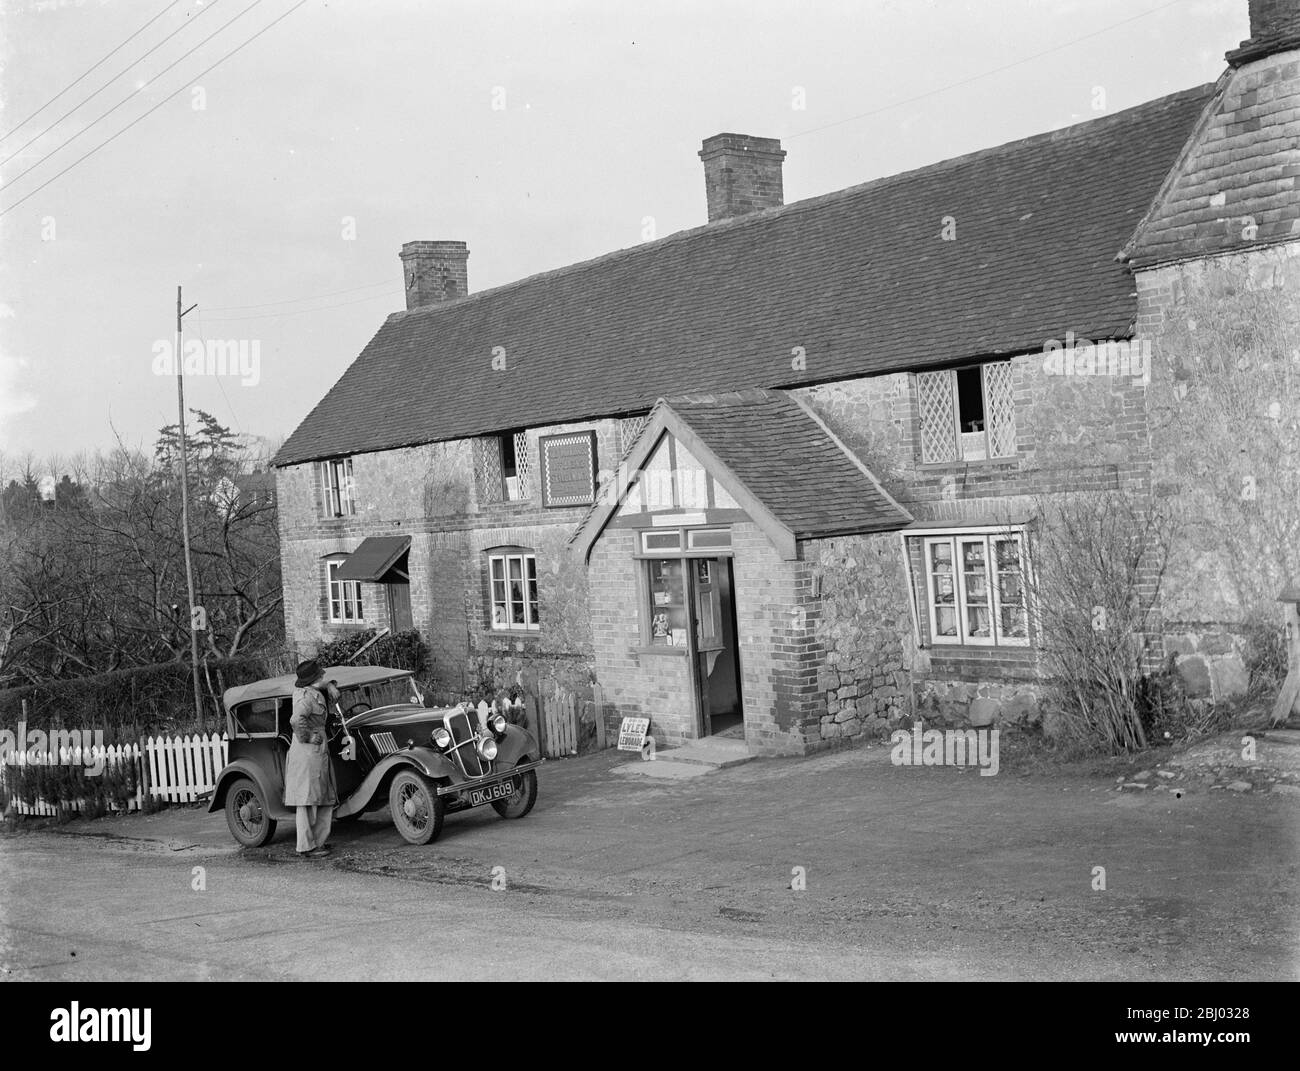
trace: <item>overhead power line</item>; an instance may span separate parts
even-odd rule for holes
[[[176,5],[181,0],[171,0],[171,2],[132,34],[84,72],[38,108],[12,127],[9,131],[0,136],[0,141],[5,140],[43,110],[48,107],[82,81],[90,74],[133,40]]]
[[[308,0],[300,0],[295,5],[233,49],[226,53],[215,62],[114,134],[82,155],[30,192],[0,211],[0,217],[5,215],[109,144],[188,88],[192,82],[205,76],[226,60],[276,25],[306,3]]]
[[[72,142],[87,132],[119,108],[147,89],[151,83],[166,74],[244,15],[260,4],[263,0],[254,0],[251,4],[191,48],[157,74],[148,82],[138,88],[60,144],[5,184],[6,189],[56,154]]]
[[[1046,56],[1108,32],[1119,27],[1180,4],[1185,0],[1171,0],[1171,2],[1150,9],[1082,36],[1003,65],[904,99],[886,104],[878,108],[813,128],[786,135],[787,140],[826,130],[865,118],[957,88]]]
[[[212,10],[220,0],[212,0],[211,4],[203,9],[193,18],[175,29],[141,56],[131,62],[106,82],[57,119],[38,132],[7,156],[0,160],[0,165],[7,162],[20,154],[28,147],[96,97],[135,66],[141,62],[172,38],[190,26],[207,11]]]
[[[310,313],[326,312],[335,309],[379,299],[389,299],[402,295],[406,292],[400,288],[384,293],[371,295],[350,301],[335,303],[317,307],[248,316],[232,317],[209,317],[209,321],[225,323],[279,318]]]
[[[267,308],[356,292],[381,286],[389,286],[394,281],[390,278],[378,282],[331,292],[308,295],[303,297],[262,303],[258,304],[223,306],[210,306],[206,311],[239,311],[251,309]]]

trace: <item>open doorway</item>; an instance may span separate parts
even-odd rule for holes
[[[744,737],[743,709],[740,684],[740,667],[734,601],[734,581],[731,558],[689,558],[692,607],[695,619],[695,684],[702,736]]]

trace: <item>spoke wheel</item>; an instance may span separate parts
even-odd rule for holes
[[[494,801],[491,805],[502,818],[517,819],[526,816],[534,806],[538,792],[538,784],[535,770],[530,770],[511,779],[512,794],[505,798]]]
[[[241,845],[258,848],[268,842],[275,833],[276,821],[270,818],[262,792],[255,782],[247,778],[242,778],[234,783],[227,792],[225,808],[228,825],[233,836]]]
[[[445,810],[445,800],[437,795],[435,782],[413,770],[403,770],[394,777],[389,790],[389,805],[393,823],[403,839],[412,844],[425,845],[434,841],[441,831]]]

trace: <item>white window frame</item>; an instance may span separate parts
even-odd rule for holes
[[[327,559],[326,570],[328,609],[328,618],[331,624],[351,624],[364,623],[364,609],[362,600],[361,583],[357,581],[337,580],[334,575],[335,571],[347,561],[346,557]],[[355,616],[348,616],[348,609],[355,606]]]
[[[536,593],[530,593],[529,585],[537,586],[536,555],[530,552],[488,554],[490,627],[494,631],[540,631],[538,598]],[[513,579],[510,574],[511,562],[518,563],[522,588],[520,601],[514,598],[510,586]],[[522,606],[524,620],[521,624],[513,620],[513,610],[517,602]],[[506,620],[498,620],[497,612],[498,606],[504,606]]]
[[[989,361],[974,365],[967,365],[957,368],[917,374],[933,376],[944,375],[948,377],[951,406],[949,417],[953,426],[955,457],[950,460],[922,460],[923,465],[948,464],[970,461],[1001,460],[1016,457],[1019,453],[1016,435],[1012,435],[1013,450],[1006,454],[994,454],[992,433],[990,427],[991,420],[987,369],[990,365],[1010,363],[1005,361]],[[958,373],[974,367],[979,368],[984,416],[982,431],[970,433],[963,432],[960,420],[960,396],[957,379]],[[967,458],[963,443],[963,436],[969,434],[982,436],[984,446],[977,456]],[[918,409],[917,420],[923,421],[925,415],[923,409]],[[924,442],[924,427],[920,432]]]
[[[323,507],[326,517],[338,518],[356,515],[356,499],[352,457],[330,459],[322,462]]]
[[[1024,529],[1001,529],[995,531],[960,530],[924,537],[922,541],[922,567],[925,573],[926,609],[931,644],[943,646],[998,647],[1030,647],[1028,593],[1030,589]],[[1022,637],[1002,636],[1001,609],[1001,587],[995,566],[996,543],[1013,542],[1019,546],[1019,559],[1025,610],[1026,635]],[[973,636],[968,633],[968,600],[966,574],[961,553],[963,543],[980,543],[984,544],[985,580],[989,594],[988,607],[991,616],[989,637]],[[936,594],[932,567],[931,546],[948,545],[952,558],[957,636],[940,636],[937,629]]]

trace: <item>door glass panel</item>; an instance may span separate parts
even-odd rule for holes
[[[649,640],[652,645],[687,646],[687,615],[686,611],[684,559],[657,559],[646,562],[646,572],[648,587],[648,605],[650,616]]]

